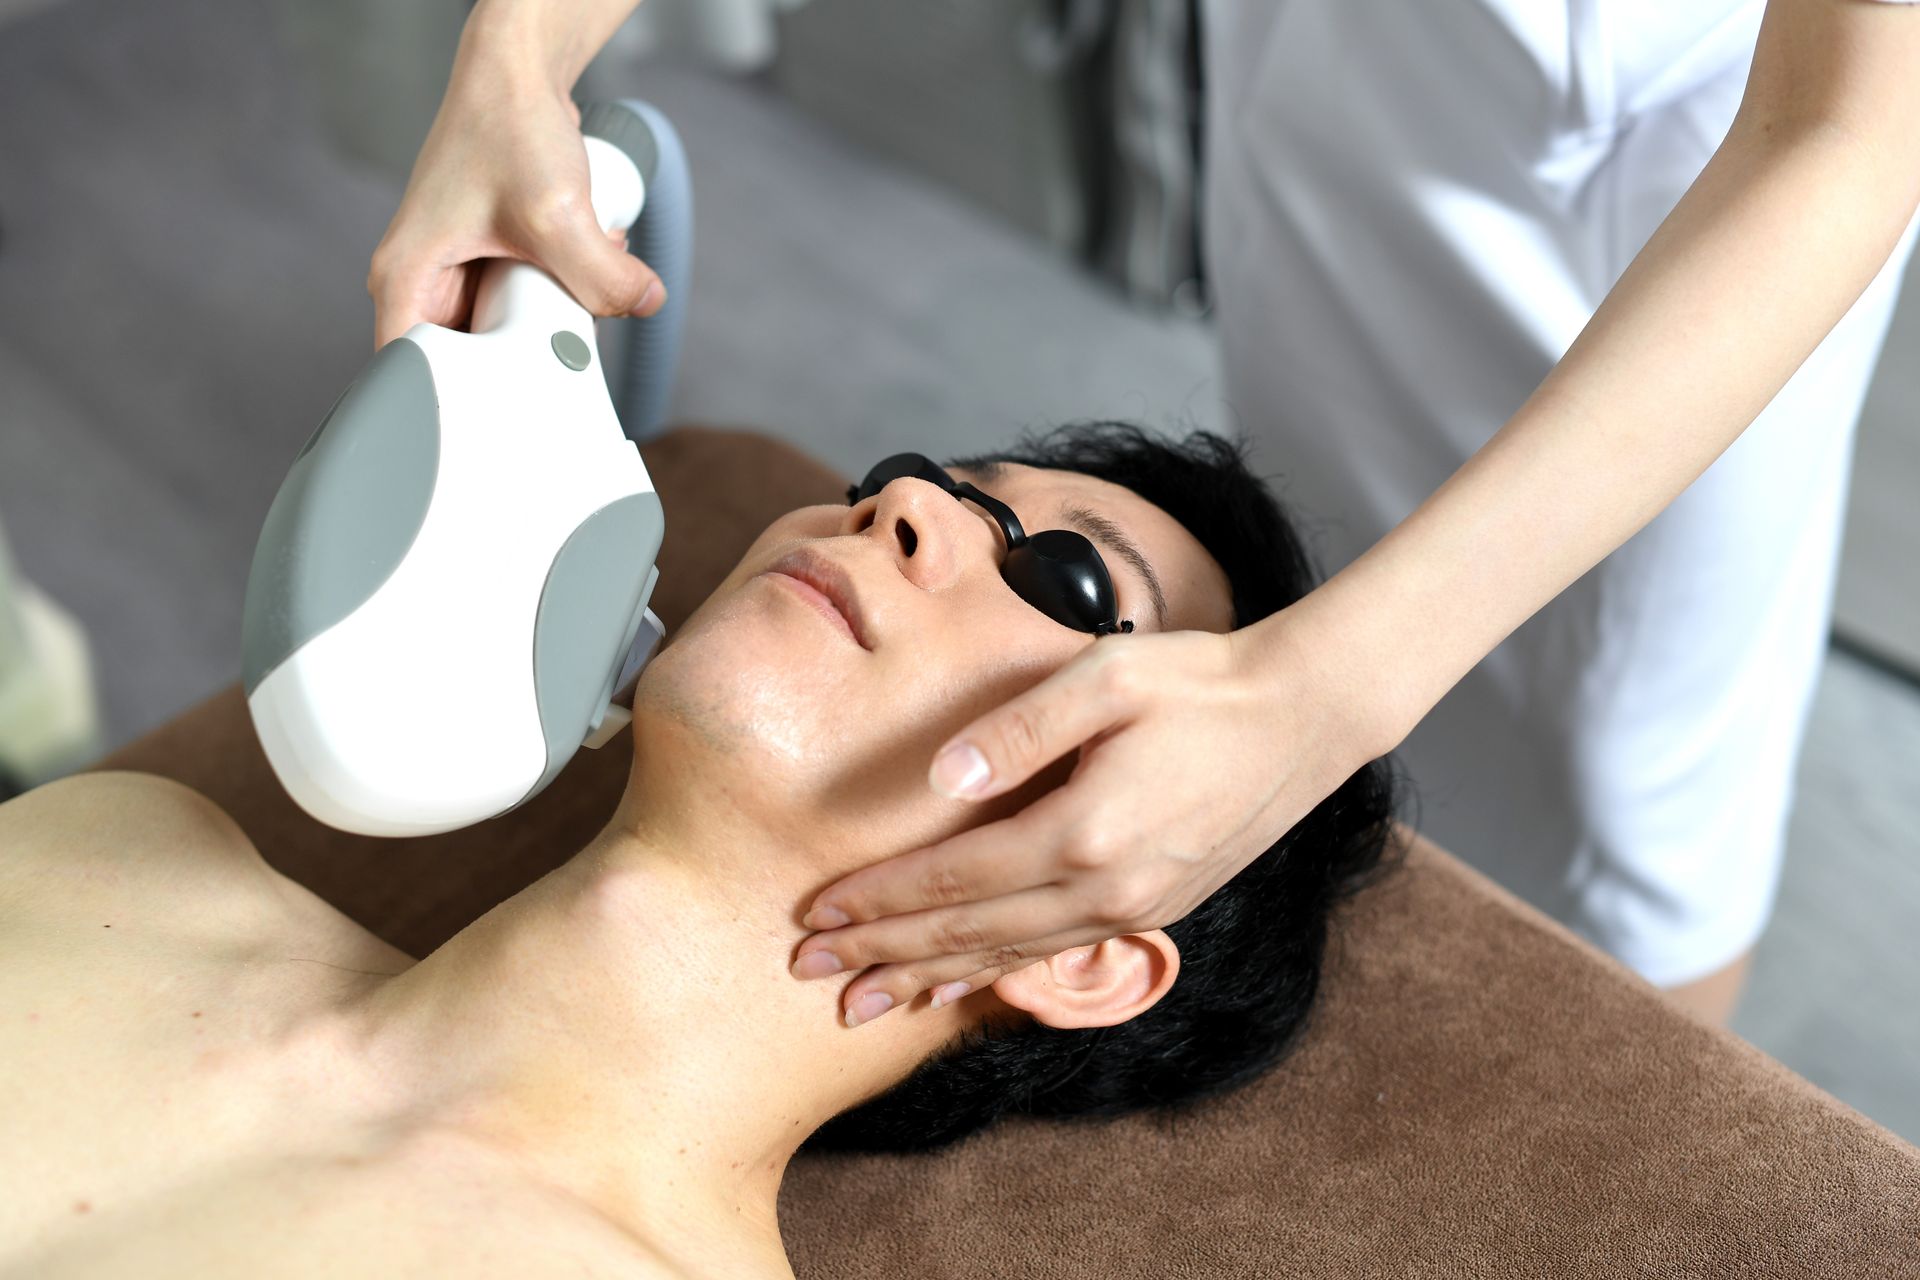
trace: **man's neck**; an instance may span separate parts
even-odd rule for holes
[[[749,831],[647,827],[623,803],[620,816],[568,863],[503,904],[383,988],[368,1006],[373,1045],[442,1122],[515,1154],[536,1175],[579,1196],[653,1246],[716,1264],[715,1247],[769,1268],[785,1266],[775,1216],[778,1187],[793,1151],[821,1122],[886,1086],[960,1030],[965,1016],[957,1006],[932,1013],[920,1002],[852,1031],[839,1022],[839,996],[847,978],[801,983],[787,973],[807,898],[817,886],[792,883],[797,851]]]

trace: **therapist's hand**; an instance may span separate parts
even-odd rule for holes
[[[367,286],[375,305],[375,349],[423,320],[453,328],[467,328],[481,268],[487,258],[531,260],[549,272],[588,310],[598,316],[653,315],[666,300],[656,273],[626,252],[624,239],[604,233],[593,212],[579,110],[565,92],[477,59],[457,65],[439,112],[417,158],[398,210],[373,254]]]
[[[990,781],[959,798],[979,800],[1009,791],[1079,749],[1070,779],[1012,816],[851,874],[816,895],[804,923],[816,931],[797,949],[793,972],[801,978],[865,969],[843,994],[846,1022],[856,1026],[931,989],[936,1004],[946,1004],[1042,957],[1177,921],[1253,860],[1382,748],[1356,692],[1288,628],[1284,611],[1247,630],[1226,634],[1189,631],[1102,638],[1041,683],[963,729],[935,757],[928,785],[953,795],[948,749],[971,743],[985,761]]]

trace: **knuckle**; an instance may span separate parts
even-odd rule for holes
[[[947,866],[935,866],[928,869],[923,877],[920,888],[922,900],[929,906],[951,906],[969,899],[969,888]]]
[[[597,279],[584,288],[581,301],[594,316],[610,316],[628,309],[619,299],[620,291],[601,280]]]
[[[570,219],[576,203],[572,193],[562,187],[545,187],[529,198],[521,211],[521,218],[526,231],[537,240],[545,240],[556,234]]]
[[[841,962],[844,971],[850,973],[871,967],[875,964],[874,947],[857,934],[851,937],[836,941],[831,949]]]
[[[1096,674],[1098,690],[1107,698],[1117,700],[1128,700],[1137,696],[1140,691],[1138,663],[1129,660],[1130,655],[1121,646],[1114,646],[1107,649],[1103,664]]]
[[[1003,970],[1017,968],[1028,958],[1029,950],[1024,944],[1005,944],[986,949],[981,954],[985,962],[984,970]]]
[[[977,925],[962,916],[942,921],[934,930],[934,943],[944,955],[954,955],[971,953],[982,949],[984,939]]]
[[[904,1004],[922,992],[939,984],[939,973],[927,965],[893,965],[887,972],[887,990],[896,1004]]]
[[[1062,849],[1062,859],[1069,868],[1085,871],[1098,870],[1110,865],[1118,853],[1116,838],[1099,826],[1078,827],[1068,834]]]
[[[386,291],[387,284],[393,275],[393,265],[391,253],[383,243],[372,255],[366,280],[366,287],[369,294],[377,299]]]
[[[1009,709],[1001,731],[1002,743],[1008,756],[1021,763],[1037,762],[1041,756],[1047,739],[1047,713],[1038,707],[1028,706],[1016,706]]]
[[[623,281],[606,285],[608,309],[610,313],[626,314],[638,307],[651,282],[652,276],[636,273]]]
[[[612,273],[598,269],[584,285],[580,300],[593,314],[607,316],[625,315],[636,309],[651,277],[641,275]]]

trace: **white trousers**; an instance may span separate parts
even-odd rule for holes
[[[1205,232],[1231,411],[1331,573],[1399,523],[1509,418],[1547,373],[1725,136],[1743,89],[1761,9],[1753,0],[1243,0],[1211,0],[1205,33],[1209,87]],[[1912,227],[1891,262],[1753,426],[1660,517],[1525,624],[1452,690],[1401,747],[1424,832],[1660,984],[1685,982],[1719,968],[1751,947],[1772,908],[1796,759],[1827,634],[1853,432],[1913,239]]]

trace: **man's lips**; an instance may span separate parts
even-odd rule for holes
[[[829,613],[846,628],[852,638],[865,649],[871,649],[862,608],[850,577],[840,565],[817,551],[803,547],[790,552],[771,565],[766,572],[793,580],[814,605]]]

